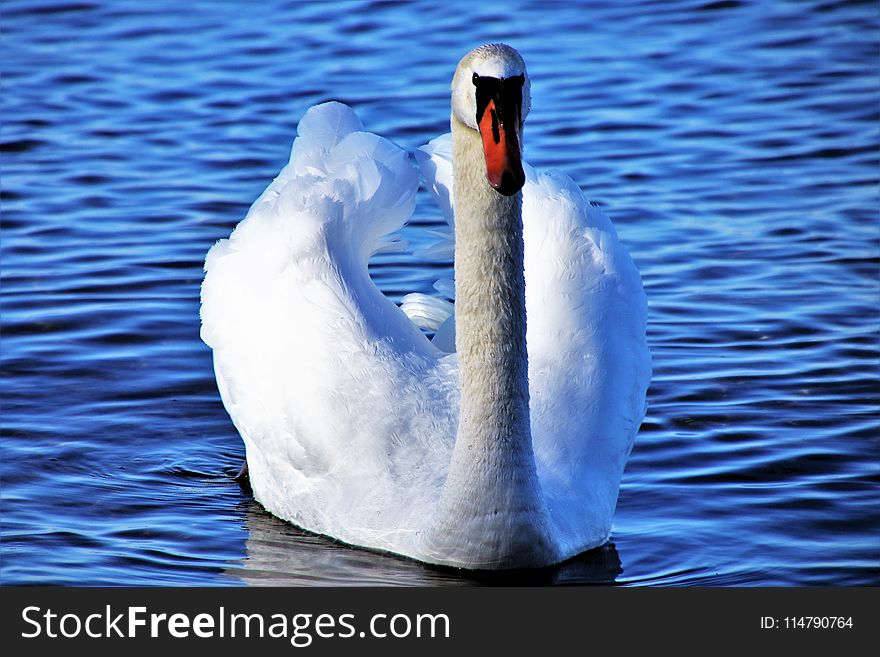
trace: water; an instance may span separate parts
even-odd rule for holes
[[[2,45],[2,583],[7,584],[428,584],[597,582],[641,585],[877,585],[880,558],[878,478],[880,278],[878,274],[878,10],[871,2],[491,2],[475,3],[123,2],[9,0],[4,3]],[[448,85],[455,63],[471,46],[504,39],[524,53],[533,81],[533,108],[527,127],[526,154],[532,165],[561,167],[608,210],[641,270],[650,302],[649,336],[655,365],[649,411],[624,477],[611,543],[547,572],[474,577],[353,549],[302,532],[267,515],[233,479],[244,449],[217,396],[209,349],[199,341],[198,301],[204,253],[227,234],[287,158],[297,119],[313,103],[335,98],[353,105],[367,127],[411,149],[448,129]],[[381,288],[395,300],[408,291],[426,291],[441,271],[399,254],[376,259],[372,270]],[[425,197],[406,236],[418,246],[421,230],[441,220]]]

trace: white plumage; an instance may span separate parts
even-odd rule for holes
[[[646,304],[638,272],[605,214],[587,202],[578,187],[563,174],[526,169],[522,216],[525,248],[528,378],[534,459],[548,519],[546,548],[523,560],[488,553],[488,538],[471,523],[454,529],[456,549],[445,555],[436,540],[426,541],[434,525],[458,429],[460,396],[458,359],[455,353],[450,301],[415,295],[405,300],[405,308],[419,324],[439,329],[436,346],[427,339],[413,320],[375,287],[367,272],[367,261],[412,214],[420,173],[404,151],[365,130],[351,109],[337,102],[312,107],[300,122],[290,161],[229,237],[209,250],[202,293],[202,339],[212,348],[220,395],[246,446],[249,473],[255,497],[270,512],[301,527],[355,545],[392,552],[428,562],[473,568],[543,565],[558,562],[608,540],[622,473],[643,415],[650,368],[645,336]],[[425,184],[452,219],[452,155],[447,135],[422,148],[417,159]],[[449,282],[439,286],[450,297]]]

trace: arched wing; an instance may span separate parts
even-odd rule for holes
[[[245,442],[256,497],[275,514],[311,530],[382,548],[384,538],[363,519],[393,512],[387,501],[403,495],[426,495],[438,489],[446,472],[437,472],[435,460],[447,460],[457,418],[454,360],[444,359],[400,309],[377,289],[367,272],[368,257],[382,245],[382,237],[400,228],[413,211],[419,176],[406,153],[388,141],[365,131],[350,108],[335,102],[311,108],[300,122],[290,161],[227,240],[218,242],[207,255],[202,293],[202,338],[212,349],[221,398]],[[390,527],[387,516],[376,521],[376,527]],[[405,479],[392,477],[397,470],[409,472]]]

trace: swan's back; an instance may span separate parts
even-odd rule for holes
[[[304,528],[354,544],[436,562],[423,551],[420,536],[432,519],[447,473],[458,421],[458,359],[432,345],[409,317],[383,295],[368,277],[367,260],[411,216],[419,177],[406,154],[388,141],[365,132],[352,111],[336,102],[312,108],[302,119],[289,162],[229,238],[218,243],[208,255],[202,295],[202,337],[212,349],[221,397],[245,443],[254,496],[272,513]],[[608,538],[623,469],[643,414],[650,367],[645,338],[645,301],[638,273],[607,218],[565,175],[538,173],[526,166],[523,209],[532,437],[540,482],[550,513],[556,554],[566,559]],[[451,157],[442,138],[419,154],[423,176],[451,220]],[[425,299],[432,312],[452,306]]]

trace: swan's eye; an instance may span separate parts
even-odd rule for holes
[[[472,81],[474,85],[477,85],[478,81],[479,81],[480,77],[476,72],[474,72],[472,77]]]

